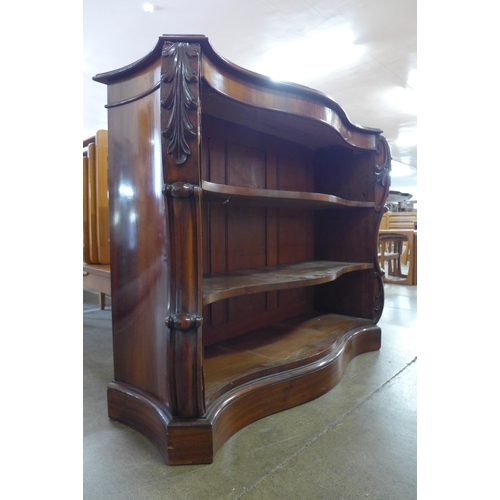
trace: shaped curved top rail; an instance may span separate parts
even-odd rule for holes
[[[326,136],[329,132],[322,130],[318,125],[334,130],[344,142],[356,148],[376,150],[376,139],[383,131],[379,129],[364,127],[352,123],[340,105],[324,93],[298,84],[287,82],[278,82],[268,77],[240,67],[224,59],[212,48],[207,37],[200,35],[162,35],[153,50],[143,58],[129,65],[113,71],[96,75],[93,80],[108,85],[137,76],[161,58],[162,48],[165,42],[177,43],[182,42],[199,44],[202,50],[202,80],[208,87],[208,91],[204,93],[202,110],[212,114],[211,110],[221,110],[220,99],[228,99],[238,106],[261,111],[265,113],[283,114],[282,121],[293,115],[302,122],[300,126],[308,137],[313,138],[316,134],[319,138],[315,145],[322,145],[321,136]],[[159,86],[159,82],[146,89],[143,94],[155,91]]]

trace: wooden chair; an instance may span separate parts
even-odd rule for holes
[[[395,281],[388,277],[398,278],[406,278],[407,276],[402,273],[401,266],[401,258],[402,256],[404,243],[408,242],[407,237],[394,233],[379,235],[379,259],[381,267],[386,270],[386,274],[383,278],[385,282],[393,282]],[[386,269],[385,262],[389,263],[388,264]]]
[[[417,217],[417,212],[389,212],[383,215],[386,220],[384,229],[393,230],[411,230],[416,229]],[[409,245],[404,243],[401,259],[404,264],[407,264],[409,256]]]

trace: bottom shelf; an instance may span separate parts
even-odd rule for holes
[[[174,465],[212,462],[215,455],[226,440],[243,427],[261,418],[312,400],[326,393],[339,382],[349,361],[357,355],[380,348],[381,330],[369,320],[325,313],[309,313],[214,345],[206,348],[204,365],[206,413],[198,419],[178,419],[173,417],[166,406],[151,395],[124,383],[112,382],[108,387],[108,416],[140,431],[158,445],[168,464]]]
[[[341,336],[374,325],[370,320],[320,312],[311,312],[278,323],[255,330],[235,338],[223,341],[205,348],[204,370],[205,380],[205,401],[208,406],[224,393],[253,380],[309,364],[342,348]]]

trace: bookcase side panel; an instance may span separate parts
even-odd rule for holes
[[[318,150],[315,156],[315,190],[321,193],[332,194],[348,200],[374,202],[375,176],[375,151],[363,151],[335,146]]]
[[[110,225],[112,308],[113,326],[114,380],[138,387],[154,395],[169,406],[169,399],[165,369],[165,318],[168,313],[168,277],[166,248],[165,205],[162,193],[162,163],[159,131],[160,127],[159,95],[157,91],[138,100],[110,108],[108,112],[109,130],[109,215]],[[108,86],[111,102],[115,90],[120,84]]]
[[[315,306],[318,310],[326,312],[369,319],[375,321],[377,316],[375,311],[377,304],[375,300],[375,289],[376,283],[373,270],[366,270],[364,271],[358,271],[342,275],[337,280],[315,287]]]

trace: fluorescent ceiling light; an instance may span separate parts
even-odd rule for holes
[[[389,102],[400,109],[409,113],[416,114],[417,112],[417,98],[416,91],[409,87],[394,87],[387,93],[387,98]]]
[[[411,128],[407,127],[402,130],[399,134],[395,142],[400,148],[412,147],[417,145],[417,132],[416,128]]]
[[[410,70],[407,81],[407,85],[416,91],[418,83],[417,82],[417,70],[415,69],[411,69],[413,70]]]
[[[391,163],[391,176],[396,177],[408,176],[417,174],[416,173],[416,169],[415,168],[403,163],[396,160],[392,160]]]
[[[333,27],[329,29],[313,33],[309,35],[274,47],[267,51],[255,71],[269,76],[275,80],[298,82],[308,80],[330,72],[335,69],[345,64],[351,64],[354,58],[359,57],[363,51],[362,46],[353,44],[354,38],[350,32]]]

